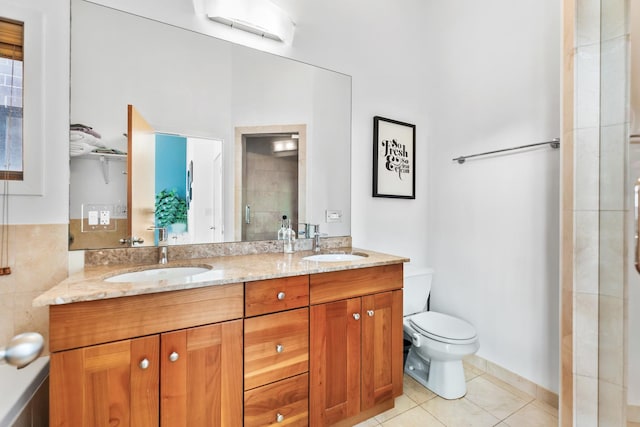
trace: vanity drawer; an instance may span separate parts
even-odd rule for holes
[[[266,314],[309,305],[309,276],[305,275],[274,279],[271,279],[245,283],[245,317],[249,317],[259,315]]]
[[[308,371],[309,350],[309,308],[303,308],[294,310],[245,319],[244,328],[244,389],[249,390],[259,386]]]
[[[322,273],[314,274],[310,276],[310,302],[312,305],[340,300],[394,290],[403,288],[403,263],[388,265]]]
[[[290,426],[308,426],[308,374],[301,375],[257,388],[244,393],[244,426],[262,426],[276,424]]]

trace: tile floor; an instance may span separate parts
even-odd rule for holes
[[[434,394],[406,375],[404,379],[404,394],[395,400],[395,408],[357,425],[356,427],[443,427],[465,426],[534,427],[558,427],[558,413],[557,409],[469,365],[465,365],[465,374],[467,381],[467,394],[463,398],[455,400],[446,400]]]

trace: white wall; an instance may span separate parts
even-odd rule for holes
[[[507,0],[482,1],[440,2],[431,9],[425,24],[442,42],[432,47],[431,78],[426,81],[431,102],[427,114],[431,121],[428,138],[430,142],[429,261],[435,270],[432,298],[433,309],[455,314],[470,321],[478,330],[481,346],[479,355],[557,393],[559,386],[559,151],[546,148],[472,160],[462,165],[452,161],[455,157],[549,140],[560,135],[560,4],[550,0],[533,0],[514,2]]]
[[[9,224],[63,224],[68,222],[68,153],[69,65],[69,9],[68,2],[43,0],[1,0],[0,4],[7,6],[0,9],[0,15],[14,7],[36,11],[42,17],[42,69],[36,70],[44,76],[41,89],[34,87],[34,82],[25,81],[24,86],[25,93],[30,90],[42,90],[38,102],[42,102],[43,117],[41,122],[33,123],[28,116],[24,118],[25,136],[29,133],[35,133],[42,136],[43,140],[26,140],[25,144],[38,144],[38,150],[43,151],[44,187],[43,196],[10,196],[9,201]],[[30,65],[25,61],[25,78]],[[43,132],[32,132],[35,130],[41,127]]]
[[[426,2],[422,0],[314,1],[280,0],[298,23],[293,46],[283,46],[235,31],[219,30],[218,36],[353,75],[351,174],[352,233],[354,245],[411,257],[412,263],[435,267],[434,308],[463,316],[477,325],[481,340],[480,355],[550,389],[558,390],[558,153],[545,150],[457,165],[450,161],[453,156],[543,140],[559,135],[560,6],[551,0]],[[42,8],[48,14],[46,41],[52,56],[47,62],[47,184],[49,191],[42,202],[15,203],[21,219],[45,223],[67,220],[68,151],[67,132],[68,27],[66,1],[23,0]],[[377,115],[416,124],[416,200],[372,199],[372,117]],[[189,1],[179,3],[182,8],[191,7]],[[154,3],[157,13],[162,14],[162,8]]]

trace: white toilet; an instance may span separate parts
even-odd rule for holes
[[[479,350],[479,342],[475,328],[464,320],[445,314],[427,310],[427,301],[430,293],[433,269],[416,269],[405,265],[403,302],[404,312],[403,326],[405,339],[412,342],[404,368],[406,373],[433,392],[446,399],[456,399],[466,395],[466,385],[463,368],[462,358]]]

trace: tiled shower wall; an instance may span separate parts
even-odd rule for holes
[[[627,169],[628,41],[627,18],[628,0],[564,0],[563,83],[563,123],[562,278],[561,361],[562,367],[560,417],[562,426],[620,426],[625,424],[626,412],[626,277],[627,255],[625,248],[630,231],[626,229],[628,182]]]
[[[68,224],[45,225],[37,224],[35,225],[12,225],[8,227],[8,264],[12,271],[10,275],[0,276],[0,346],[5,345],[16,334],[31,331],[41,333],[45,338],[45,343],[48,343],[48,312],[47,307],[32,308],[32,300],[67,277],[68,259]],[[49,352],[45,347],[45,353]]]

